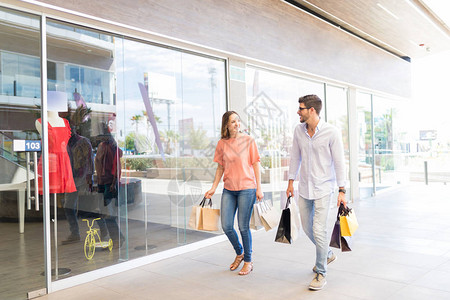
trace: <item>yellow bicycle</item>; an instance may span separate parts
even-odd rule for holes
[[[113,242],[111,238],[107,243],[103,243],[98,233],[98,229],[96,228],[92,228],[96,220],[100,220],[100,218],[96,218],[94,219],[93,219],[91,224],[90,224],[88,219],[82,219],[82,221],[86,221],[89,228],[90,229],[86,232],[87,234],[84,245],[84,252],[85,256],[88,260],[92,259],[95,253],[96,246],[109,249],[109,251],[112,251],[113,246]],[[98,241],[98,243],[96,243],[96,238]]]

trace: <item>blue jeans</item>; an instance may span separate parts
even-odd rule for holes
[[[103,203],[104,207],[101,209],[102,217],[109,233],[110,238],[113,240],[113,244],[117,245],[121,244],[124,237],[119,228],[117,221],[117,208],[116,208],[118,201],[117,202],[118,192],[118,186],[111,192],[111,184],[105,184],[100,187],[103,192]],[[104,235],[104,231],[105,227],[100,225],[101,223],[99,221],[100,230],[102,235]]]
[[[63,205],[66,218],[69,224],[71,235],[76,236],[80,236],[78,221],[77,215],[78,205],[78,191],[76,191],[72,193],[66,193],[65,196]]]
[[[237,191],[232,191],[225,189],[223,191],[221,203],[221,218],[222,228],[232,245],[237,255],[241,255],[244,251],[244,262],[251,262],[252,248],[252,238],[249,224],[254,204],[256,200],[256,189],[249,189]],[[238,225],[242,240],[243,248],[239,240],[238,235],[234,228],[234,220],[237,209],[238,213]]]
[[[302,226],[304,231],[308,237],[316,247],[316,261],[315,265],[317,272],[325,276],[327,269],[327,258],[331,256],[333,253],[329,247],[327,236],[327,220],[330,207],[331,194],[330,194],[318,199],[305,199],[299,196],[298,202]]]

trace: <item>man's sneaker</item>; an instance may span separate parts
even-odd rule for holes
[[[327,259],[327,265],[331,263],[337,259],[337,254],[336,256],[333,252],[332,255],[328,258]],[[315,265],[313,268],[313,272],[316,273],[317,273],[317,269]]]
[[[311,282],[309,286],[309,289],[314,290],[321,290],[325,285],[327,283],[325,277],[321,274],[316,274],[314,278]]]
[[[79,242],[81,239],[80,235],[76,235],[73,234],[69,235],[67,239],[62,241],[62,245],[63,245]]]
[[[96,242],[95,245],[96,248],[107,248],[109,245],[109,241],[103,241],[102,239],[102,242]]]

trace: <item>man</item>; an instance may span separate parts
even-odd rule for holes
[[[331,197],[335,188],[336,182],[339,187],[339,192],[337,202],[338,207],[342,202],[346,207],[345,192],[345,164],[344,153],[341,135],[338,129],[322,120],[319,116],[322,106],[322,101],[317,95],[307,95],[299,98],[299,108],[297,112],[300,117],[300,122],[295,129],[289,170],[289,181],[286,193],[288,197],[295,194],[293,184],[300,168],[298,191],[299,197],[298,202],[303,230],[316,247],[316,262],[313,270],[316,274],[308,287],[313,290],[321,290],[326,283],[326,277],[327,265],[336,259],[336,255],[329,249],[327,237],[327,221]]]
[[[102,214],[102,218],[105,221],[110,237],[113,241],[113,246],[116,248],[121,248],[125,238],[121,232],[117,222],[117,210],[115,207],[119,207],[118,197],[119,199],[119,189],[121,174],[121,167],[120,160],[123,154],[122,150],[118,146],[114,138],[111,133],[115,131],[115,124],[114,119],[110,119],[107,126],[104,129],[105,135],[102,142],[98,146],[94,162],[97,175],[98,191],[103,194],[103,206],[101,210]],[[115,118],[115,113],[112,117]]]
[[[61,242],[64,245],[80,241],[81,240],[77,216],[79,196],[85,195],[92,191],[94,167],[94,156],[92,146],[89,139],[78,134],[75,127],[73,127],[71,137],[68,142],[68,152],[72,169],[72,172],[75,184],[77,190],[72,193],[66,193],[64,201],[64,210],[69,226],[71,233],[67,239]]]

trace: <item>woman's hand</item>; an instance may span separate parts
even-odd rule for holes
[[[214,194],[216,189],[214,188],[212,188],[206,192],[204,196],[206,199],[211,199],[211,198]]]
[[[256,195],[258,203],[260,200],[261,202],[264,197],[264,195],[262,191],[260,191],[262,190],[258,188],[256,191]]]

